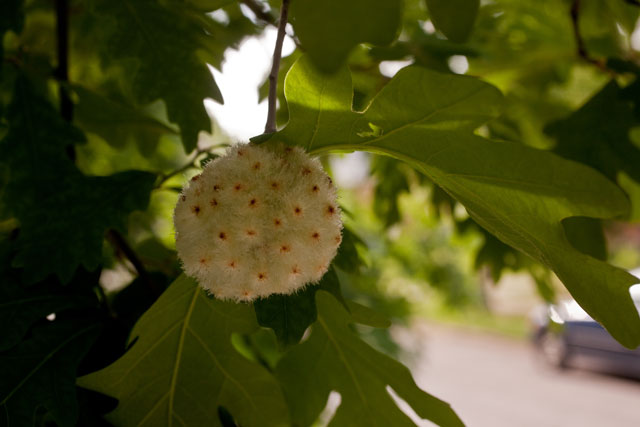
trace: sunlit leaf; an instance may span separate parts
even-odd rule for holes
[[[404,68],[376,96],[366,111],[361,113],[351,111],[351,83],[347,70],[324,78],[303,59],[294,66],[287,77],[286,92],[291,116],[290,123],[277,137],[291,144],[302,145],[315,154],[332,150],[366,150],[404,160],[422,172],[465,206],[472,218],[503,241],[536,259],[553,270],[584,309],[603,325],[624,345],[634,347],[640,344],[640,319],[629,294],[629,287],[636,281],[629,273],[577,251],[567,238],[561,221],[568,217],[611,218],[627,215],[629,203],[619,188],[590,168],[520,144],[487,140],[472,133],[474,129],[499,114],[503,98],[497,89],[472,77],[441,74],[416,67]],[[372,127],[380,129],[377,135],[370,134]]]
[[[213,300],[191,279],[181,275],[137,323],[131,334],[131,347],[124,356],[107,368],[79,379],[79,385],[119,399],[119,405],[107,418],[118,426],[221,425],[217,408],[224,407],[242,426],[263,426],[286,425],[288,416],[282,393],[274,377],[261,366],[244,359],[231,344],[231,333],[250,334],[258,328],[251,306]]]
[[[293,421],[299,425],[311,425],[323,409],[330,392],[335,390],[341,394],[341,402],[329,426],[414,426],[413,422],[398,408],[388,391],[388,386],[410,405],[419,416],[444,426],[462,425],[460,420],[448,405],[418,388],[406,367],[367,345],[350,329],[349,324],[353,321],[344,307],[326,292],[317,292],[318,321],[313,325],[309,339],[289,351],[278,363],[276,373],[284,388],[285,395],[290,405]]]

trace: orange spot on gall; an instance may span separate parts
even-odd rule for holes
[[[192,207],[192,212],[197,215],[200,213],[200,206],[196,205]]]
[[[218,201],[214,198],[215,199],[211,199],[210,204],[213,208],[214,207],[218,206]]]
[[[235,183],[234,189],[235,191],[239,191],[243,188],[242,184],[238,183],[236,185]]]
[[[226,240],[227,238],[227,237],[226,233],[222,232],[220,232],[218,236],[221,240]]]

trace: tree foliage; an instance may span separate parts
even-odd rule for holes
[[[174,251],[171,215],[184,179],[232,142],[208,115],[203,101],[224,102],[209,67],[220,69],[227,50],[277,24],[281,1],[231,0],[3,0],[0,6],[0,324],[0,424],[9,426],[54,425],[312,425],[321,415],[333,390],[342,398],[329,425],[412,425],[396,403],[395,394],[408,403],[418,416],[444,426],[463,423],[447,404],[417,387],[407,368],[374,348],[358,334],[357,323],[383,329],[390,325],[385,316],[359,302],[385,299],[351,285],[368,279],[383,267],[369,264],[365,240],[345,228],[341,249],[324,279],[293,296],[275,295],[248,305],[215,300],[182,273]],[[282,61],[278,77],[278,132],[254,137],[254,143],[298,145],[318,157],[338,152],[364,151],[374,154],[375,210],[387,228],[402,220],[397,197],[416,181],[431,188],[430,210],[452,212],[463,206],[468,217],[450,216],[460,234],[475,233],[484,241],[476,254],[476,267],[488,265],[496,281],[506,268],[531,271],[545,299],[554,298],[547,280],[554,273],[581,306],[627,348],[640,345],[640,321],[627,289],[639,280],[609,263],[604,229],[614,221],[632,224],[640,218],[639,56],[631,43],[640,8],[623,0],[566,1],[462,0],[325,1],[291,0],[289,33],[298,47]],[[403,66],[398,72],[387,72],[389,65]]]

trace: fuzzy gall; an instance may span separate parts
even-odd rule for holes
[[[340,245],[342,225],[335,187],[318,160],[310,157],[303,149],[296,147],[266,148],[254,145],[239,144],[230,148],[225,155],[207,164],[200,175],[194,177],[185,187],[175,209],[174,218],[177,251],[187,275],[196,278],[202,287],[218,298],[240,301],[249,301],[274,294],[291,294],[308,284],[318,282],[326,272]]]

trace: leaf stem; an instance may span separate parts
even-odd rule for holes
[[[197,148],[194,154],[189,161],[182,166],[177,169],[172,171],[167,174],[159,174],[160,178],[158,182],[154,188],[157,189],[161,187],[161,185],[172,177],[185,171],[192,168],[196,168],[195,162],[199,156],[208,150]]]
[[[278,76],[281,59],[281,54],[288,17],[288,12],[290,0],[283,0],[280,13],[280,18],[279,22],[275,48],[274,50],[272,67],[269,76],[268,114],[265,129],[265,133],[274,133],[276,130],[276,112],[277,90]]]

